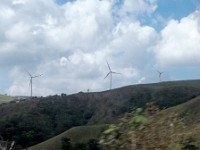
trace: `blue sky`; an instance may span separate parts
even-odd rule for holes
[[[124,86],[132,84],[159,82],[157,70],[164,71],[162,78],[163,81],[199,79],[200,73],[200,12],[200,0],[93,0],[49,0],[45,1],[41,0],[2,0],[0,3],[0,17],[1,21],[0,30],[0,93],[11,95],[30,95],[29,78],[27,71],[34,75],[42,74],[44,75],[33,80],[33,95],[42,95],[44,96],[63,93],[71,94],[81,91],[97,91],[108,90],[110,81],[109,77],[104,79],[109,70],[107,66],[106,59],[108,61],[113,71],[119,72],[123,75],[113,75],[113,88]]]
[[[57,4],[62,5],[68,2],[73,2],[75,0],[56,0]]]
[[[178,20],[186,16],[197,9],[198,6],[196,2],[195,4],[195,1],[198,2],[198,0],[166,0],[168,1],[164,0],[159,0],[158,3],[158,9],[156,10],[156,14],[157,13],[164,17],[165,18],[169,18],[169,17],[171,18],[178,19]]]

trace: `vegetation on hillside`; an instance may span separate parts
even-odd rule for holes
[[[66,148],[68,146],[72,147],[74,148],[78,146],[83,148],[88,147],[88,143],[91,147],[92,145],[94,146],[97,140],[98,140],[102,133],[108,125],[96,125],[90,126],[86,125],[88,126],[82,126],[74,127],[66,131],[59,135],[47,140],[43,142],[28,148],[30,150],[37,150],[41,149],[50,150],[61,150],[63,146],[63,148]]]
[[[63,138],[62,141],[62,150],[100,150],[100,148],[97,140],[96,139],[92,139],[90,140],[86,143],[78,143],[72,144],[70,139],[66,138]]]
[[[145,123],[143,124],[149,123],[148,118],[153,119],[157,125],[159,125],[158,131],[163,130],[170,131],[165,129],[166,124],[162,125],[167,119],[176,121],[180,123],[180,128],[183,139],[185,139],[181,144],[183,150],[183,145],[185,145],[185,149],[190,150],[196,150],[200,145],[200,123],[199,119],[200,109],[200,97],[197,97],[183,104],[167,109],[160,111],[157,107],[152,107],[151,112],[146,114],[147,110],[140,112],[142,109],[137,109],[140,113],[136,115],[136,118]],[[62,134],[35,146],[28,148],[31,150],[43,149],[50,150],[55,150],[53,149],[61,150],[61,140],[64,145],[66,144],[74,148],[73,145],[79,145],[79,149],[80,147],[84,149],[90,140],[99,137],[93,135],[100,135],[99,131],[106,126],[85,126],[73,128],[66,132]],[[109,134],[118,127],[122,120],[123,127],[127,127],[123,130],[121,132],[125,131],[124,134],[124,141],[126,141],[128,136],[127,137],[125,133],[130,129],[130,124],[128,127],[128,118],[130,119],[133,115],[136,110],[132,111],[126,114],[123,118],[119,120],[117,125],[111,125],[105,133]],[[170,133],[162,134],[156,133],[152,134],[150,128],[144,130],[149,132],[148,133],[157,137],[157,135],[165,135],[165,141]],[[68,140],[68,144],[63,141],[66,137]],[[176,149],[181,147],[178,143]],[[157,116],[159,118],[154,118]],[[149,126],[152,127],[153,124]],[[147,136],[150,137],[152,136]]]
[[[193,134],[188,134],[184,125],[181,119],[179,119],[177,115],[173,113],[167,116],[164,116],[155,105],[149,104],[147,108],[143,111],[142,109],[136,109],[130,113],[126,113],[124,117],[119,120],[118,124],[112,125],[106,130],[105,130],[100,142],[103,150],[139,150],[137,149],[144,150],[156,150],[154,149],[161,150],[198,150],[199,146],[193,137]]]
[[[139,107],[144,107],[147,102],[156,101],[161,108],[174,106],[180,104],[200,95],[200,81],[182,81],[180,82],[166,82],[157,84],[139,85],[130,86],[108,91],[96,93],[85,93],[81,92],[77,94],[67,96],[66,94],[38,98],[30,99],[17,103],[13,103],[0,104],[0,133],[6,140],[15,141],[19,149],[31,146],[40,143],[65,131],[75,126],[85,125],[106,124],[115,123],[118,117],[122,116],[125,112],[130,112],[130,106]]]
[[[11,113],[4,116],[0,117],[0,127],[1,135],[6,139],[12,140],[16,141],[16,145],[19,145],[19,149],[31,146],[41,142],[66,130],[72,127],[86,124],[88,119],[84,112],[89,111],[84,104],[78,103],[77,105],[76,101],[70,100],[66,102],[63,100],[58,101],[53,97],[48,99],[48,101],[42,100],[35,105],[37,106],[32,108],[26,105],[26,107],[21,107],[20,111]],[[23,108],[26,109],[28,107],[24,114],[23,112]],[[22,102],[25,103],[27,102]]]

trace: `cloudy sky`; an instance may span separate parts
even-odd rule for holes
[[[134,84],[145,83],[159,82],[158,74],[156,70],[163,71],[162,81],[196,79],[200,78],[200,0],[0,0],[0,94],[17,95],[30,95],[29,77],[28,72],[33,76],[43,74],[42,76],[33,79],[33,95],[44,96],[65,93],[69,94],[81,91],[86,92],[89,88],[90,92],[108,90],[109,86],[110,78],[103,79],[109,71],[106,61],[109,63],[112,70],[121,74],[113,75],[113,88]]]

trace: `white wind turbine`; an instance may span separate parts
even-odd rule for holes
[[[30,77],[30,81],[29,85],[31,86],[31,99],[32,97],[32,82],[33,78],[36,78],[42,76],[43,74],[38,75],[34,76],[33,76],[28,72],[26,73],[28,73]]]
[[[112,74],[120,74],[122,73],[113,72],[110,67],[109,63],[107,61],[107,63],[109,70],[108,74],[106,75],[104,79],[108,77],[110,74],[110,89],[112,89]]]
[[[162,72],[158,70],[157,71],[159,75],[159,79],[161,83],[161,77],[164,72]]]

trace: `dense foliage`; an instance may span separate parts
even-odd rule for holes
[[[49,97],[48,100],[44,99],[39,102],[35,110],[30,110],[24,114],[22,111],[5,115],[5,117],[0,117],[0,134],[6,139],[12,140],[16,141],[17,149],[25,148],[30,146],[41,142],[66,130],[72,127],[86,124],[89,118],[89,109],[84,105],[80,103],[76,103],[76,100],[70,99],[65,100],[65,99],[60,98],[58,101],[56,96],[54,97]]]
[[[76,144],[71,143],[70,139],[66,138],[63,138],[62,141],[62,150],[100,150],[100,148],[97,140],[93,139],[90,140],[86,143],[74,143]]]

